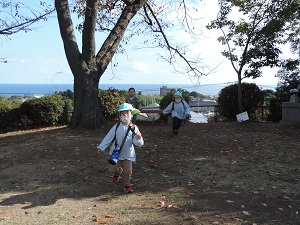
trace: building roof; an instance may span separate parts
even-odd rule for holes
[[[199,101],[195,100],[191,100],[190,102],[189,100],[189,105],[190,107],[201,106],[217,106],[217,102],[214,100],[205,100]]]

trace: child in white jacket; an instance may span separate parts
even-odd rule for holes
[[[132,105],[127,103],[123,103],[119,108],[118,112],[120,113],[120,123],[115,124],[110,130],[99,145],[97,146],[98,150],[97,152],[105,151],[105,150],[110,144],[110,155],[117,149],[121,147],[123,141],[124,139],[124,143],[121,150],[120,155],[115,165],[109,163],[108,170],[113,173],[114,173],[112,179],[113,183],[117,183],[123,170],[123,168],[119,166],[123,162],[124,170],[124,191],[127,193],[131,193],[134,191],[131,187],[130,181],[132,173],[132,165],[136,160],[136,155],[134,145],[141,147],[144,143],[142,136],[137,126],[131,123],[131,120],[133,116],[132,112],[134,109]],[[125,137],[126,133],[128,135]]]

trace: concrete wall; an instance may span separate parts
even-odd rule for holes
[[[282,105],[282,119],[280,122],[280,124],[284,125],[299,126],[300,128],[300,103],[290,102],[283,102]]]

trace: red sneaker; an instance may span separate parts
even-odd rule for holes
[[[121,175],[123,171],[122,167],[119,167],[118,169],[119,173],[114,173],[114,174],[112,178],[112,182],[117,183],[120,178],[120,174]]]
[[[133,191],[133,189],[132,189],[130,184],[125,184],[124,187],[124,191],[127,193],[132,193]]]

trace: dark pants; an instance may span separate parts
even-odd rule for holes
[[[176,117],[171,118],[173,119],[173,131],[178,131],[181,125],[182,121],[182,120]]]

